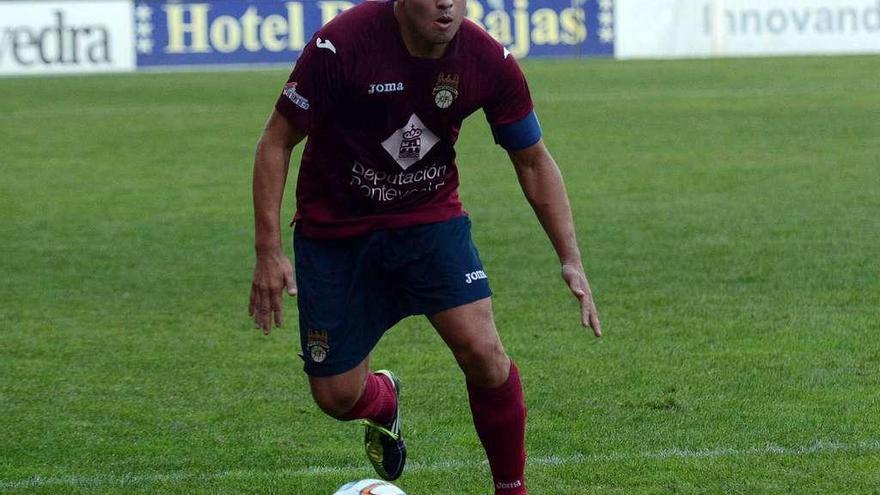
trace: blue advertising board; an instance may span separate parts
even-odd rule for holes
[[[296,59],[314,32],[337,15],[358,2],[322,0],[215,0],[193,1],[145,0],[134,2],[135,42],[138,67],[244,64],[266,63],[273,64],[290,64]],[[542,56],[612,56],[614,52],[613,0],[469,0],[467,16],[482,26],[519,58]]]

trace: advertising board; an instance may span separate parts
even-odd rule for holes
[[[740,56],[869,53],[880,52],[880,0],[616,0],[616,55],[621,58]]]
[[[131,3],[125,0],[43,2],[39,1],[17,2],[0,2],[0,75],[15,75],[133,70],[135,63],[132,26]]]
[[[357,3],[348,1],[327,1],[217,0],[198,2],[187,2],[160,0],[145,0],[134,4],[133,13],[136,37],[137,63],[138,67],[293,63],[316,30],[340,13]],[[614,51],[613,0],[469,0],[467,16],[485,28],[517,57],[542,56],[612,56]]]

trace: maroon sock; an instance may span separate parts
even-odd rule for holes
[[[397,405],[396,395],[391,381],[386,375],[378,374],[368,374],[363,393],[353,408],[339,419],[347,421],[358,419],[368,419],[383,425],[390,423],[394,418]]]
[[[526,455],[524,439],[525,431],[526,409],[518,369],[512,361],[508,380],[501,386],[493,389],[481,388],[468,383],[468,391],[475,428],[487,454],[494,482],[496,495],[526,495],[524,473]]]

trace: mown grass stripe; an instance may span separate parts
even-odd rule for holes
[[[880,439],[853,443],[819,440],[803,446],[788,447],[770,444],[742,449],[723,447],[704,449],[674,448],[652,452],[576,454],[567,456],[544,456],[529,458],[529,464],[533,467],[571,466],[606,461],[722,458],[729,457],[776,456],[796,457],[832,453],[880,453]],[[247,470],[230,470],[207,473],[180,472],[140,474],[110,474],[87,476],[34,477],[26,479],[0,481],[0,490],[10,490],[50,486],[89,487],[143,485],[201,480],[264,478],[269,477],[297,477],[330,474],[350,474],[354,476],[364,471],[364,466],[312,466],[307,468],[269,471]],[[473,461],[446,461],[429,463],[411,462],[407,467],[407,472],[422,471],[453,471],[473,466]]]

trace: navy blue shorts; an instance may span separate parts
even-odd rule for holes
[[[306,373],[312,376],[327,376],[339,374],[354,368],[367,357],[384,333],[403,318],[413,315],[429,315],[489,297],[491,290],[476,248],[471,239],[471,223],[468,217],[462,216],[448,221],[402,229],[376,231],[362,236],[342,239],[316,239],[302,236],[296,227],[294,231],[294,245],[301,344]]]

